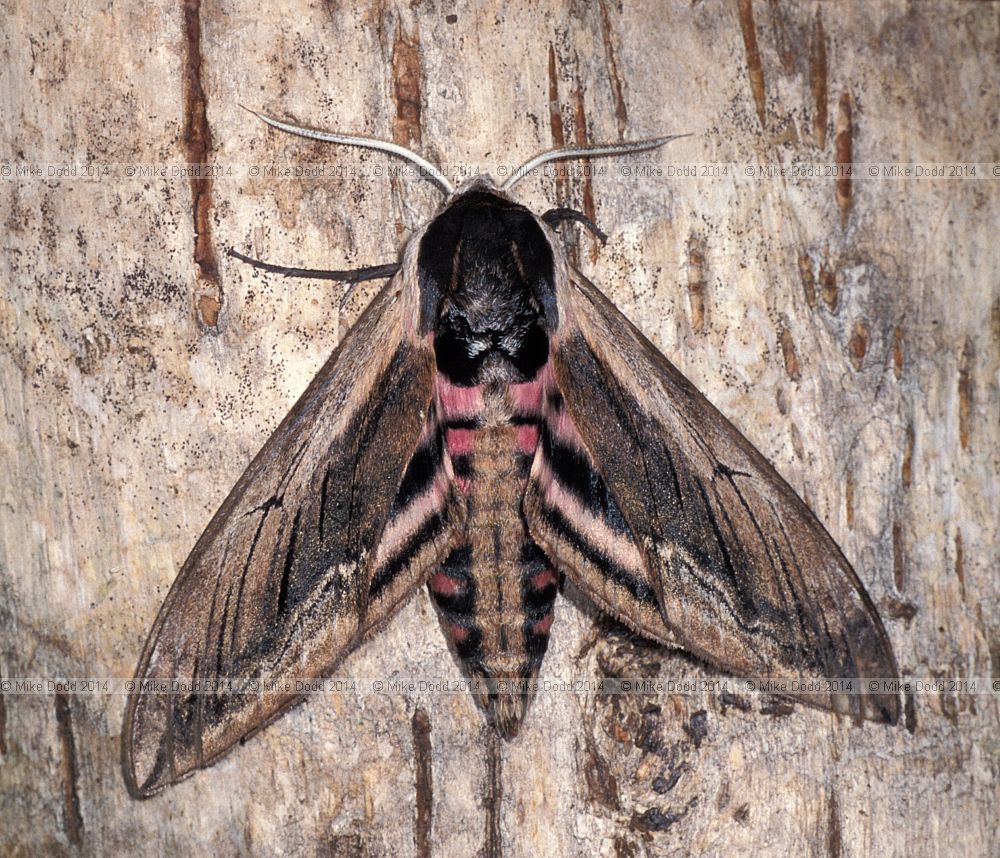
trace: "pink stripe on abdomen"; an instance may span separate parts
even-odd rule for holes
[[[452,384],[446,377],[439,373],[436,377],[437,398],[444,421],[474,419],[478,418],[483,408],[483,389],[481,385],[468,387],[464,387]]]
[[[474,436],[475,430],[462,428],[462,429],[447,428],[445,435],[445,443],[450,454],[454,456],[459,455],[469,455],[473,452]]]
[[[542,378],[545,374],[545,367],[539,373],[535,380],[529,382],[509,385],[508,389],[511,400],[518,414],[525,416],[541,416],[542,411],[543,393]]]

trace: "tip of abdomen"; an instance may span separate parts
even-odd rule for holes
[[[516,738],[531,699],[534,676],[512,675],[484,675],[477,672],[474,676],[475,683],[474,694],[478,703],[486,714],[489,722],[501,738],[507,740]]]
[[[499,692],[490,696],[487,707],[490,722],[502,740],[511,740],[517,736],[527,708],[528,696],[526,692],[515,691],[513,692]]]

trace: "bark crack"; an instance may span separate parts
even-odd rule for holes
[[[77,846],[81,844],[84,824],[80,809],[78,790],[78,766],[76,756],[75,740],[72,725],[72,714],[66,695],[57,692],[54,699],[56,723],[61,749],[61,772],[64,809],[63,818],[64,830],[71,844]]]
[[[184,140],[189,163],[192,167],[190,181],[192,196],[193,224],[195,237],[194,252],[198,283],[196,305],[201,323],[211,329],[217,328],[223,300],[223,290],[211,233],[212,181],[205,168],[212,151],[212,140],[207,118],[207,100],[202,81],[203,61],[201,46],[201,33],[200,0],[184,0],[184,29],[186,41],[184,87],[184,107],[185,119]]]

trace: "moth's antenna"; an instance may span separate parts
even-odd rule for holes
[[[593,158],[646,151],[660,147],[671,141],[693,135],[689,134],[680,134],[644,140],[610,144],[599,144],[586,146],[557,148],[545,151],[537,155],[517,168],[502,186],[502,190],[507,191],[533,170],[551,161],[579,158]]]
[[[453,188],[438,168],[408,149],[391,142],[366,137],[329,132],[293,125],[264,114],[243,105],[238,105],[272,127],[303,137],[339,144],[373,149],[395,155],[409,161],[427,174],[447,195],[453,193]]]

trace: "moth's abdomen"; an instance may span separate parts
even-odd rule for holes
[[[429,584],[446,632],[473,677],[487,680],[487,692],[477,696],[502,736],[515,735],[527,704],[526,681],[535,678],[547,645],[556,590],[556,574],[530,536],[524,519],[523,500],[541,432],[543,384],[549,359],[549,334],[556,324],[553,254],[541,222],[529,210],[490,190],[474,190],[457,196],[422,235],[417,264],[422,312],[419,329],[433,334],[436,368],[435,409],[446,458],[466,505],[465,537],[433,574]]]
[[[496,728],[505,736],[515,735],[527,704],[526,681],[536,677],[548,643],[558,576],[528,533],[522,513],[522,498],[539,440],[542,390],[540,382],[496,383],[458,387],[439,374],[436,395],[445,447],[461,491],[467,496],[468,515],[465,541],[449,555],[430,580],[430,592],[441,614],[445,631],[473,676],[486,679],[488,691],[480,701],[491,713]]]

